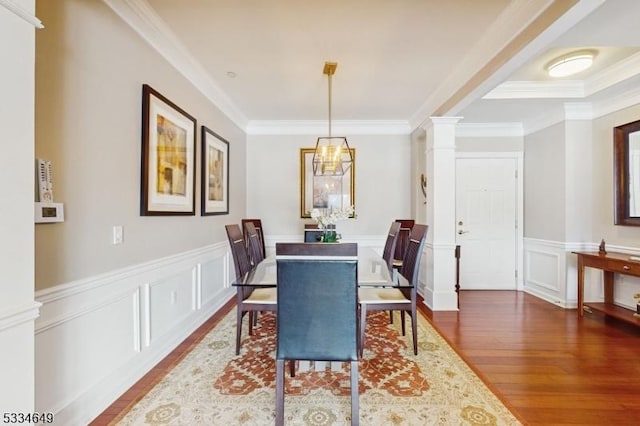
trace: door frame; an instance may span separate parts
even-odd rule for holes
[[[455,156],[456,164],[456,180],[458,171],[457,164],[459,159],[512,159],[516,160],[516,170],[517,174],[516,185],[516,218],[517,222],[516,237],[516,269],[517,273],[516,284],[516,290],[520,291],[524,290],[524,206],[523,163],[523,152],[456,152]]]

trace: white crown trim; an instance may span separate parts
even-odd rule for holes
[[[2,6],[22,19],[35,27],[35,28],[42,29],[45,27],[42,23],[32,12],[27,10],[23,7],[12,0],[0,0],[0,6]]]
[[[484,96],[483,99],[525,99],[548,98],[583,98],[585,95],[584,82],[575,80],[566,80],[564,81],[508,81],[499,85]]]
[[[640,87],[596,103],[566,103],[564,111],[550,111],[543,115],[527,121],[523,123],[524,135],[533,133],[565,120],[592,120],[625,108],[640,104]]]
[[[640,74],[640,53],[637,53],[616,63],[590,78],[585,81],[585,92],[587,96],[589,96],[614,85],[623,81],[627,80]]]
[[[328,122],[324,120],[251,120],[246,127],[246,133],[249,135],[308,135],[319,136],[327,134],[328,130]],[[411,131],[408,121],[398,120],[332,120],[332,134],[337,136],[354,135],[408,135]]]
[[[211,103],[217,107],[233,122],[243,130],[249,121],[231,99],[206,72],[198,61],[193,57],[161,18],[155,12],[146,0],[103,0],[121,19],[133,29],[194,85]]]
[[[594,118],[601,117],[619,110],[640,104],[640,88],[628,91],[617,96],[611,97],[594,105]]]

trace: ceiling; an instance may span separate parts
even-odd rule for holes
[[[322,72],[325,60],[339,63],[333,80],[332,113],[335,128],[342,124],[400,129],[408,133],[435,115],[464,116],[462,123],[507,123],[519,125],[525,131],[545,122],[551,111],[566,111],[565,103],[602,102],[640,87],[640,32],[637,28],[640,4],[637,0],[431,0],[327,0],[321,3],[295,0],[188,0],[103,0],[175,66],[240,127],[251,133],[267,132],[269,126],[296,128],[326,122],[328,115],[328,79]],[[572,79],[549,80],[543,66],[554,57],[585,46],[599,50],[593,68]]]

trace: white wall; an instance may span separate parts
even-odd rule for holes
[[[3,161],[0,170],[0,191],[3,195],[0,210],[0,233],[4,242],[0,247],[0,268],[2,272],[0,283],[0,366],[0,413],[31,413],[34,407],[34,320],[38,313],[38,306],[34,301],[34,280],[33,276],[34,254],[33,242],[34,194],[34,133],[33,129],[34,93],[34,59],[35,27],[0,4],[0,64],[0,94],[0,126],[2,133],[0,140]],[[35,9],[34,0],[18,0],[14,3],[32,17]]]

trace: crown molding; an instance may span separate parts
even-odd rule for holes
[[[582,103],[568,103],[564,104],[564,110],[559,110],[549,111],[545,114],[523,123],[524,135],[531,134],[555,124],[567,120],[593,120],[598,118],[632,106],[640,104],[640,87],[601,101],[593,103],[586,102]]]
[[[14,1],[12,0],[0,0],[0,6],[2,6],[19,17],[33,26],[38,29],[43,29],[44,26],[40,20],[34,15],[33,11],[29,11]]]
[[[248,135],[311,135],[315,136],[327,134],[328,126],[327,120],[250,120],[245,128]],[[411,133],[411,128],[408,121],[398,120],[332,120],[332,134],[341,136],[348,135],[407,135]]]
[[[516,122],[506,122],[502,123],[461,123],[456,126],[456,137],[522,137],[524,132],[522,123]]]
[[[632,106],[640,104],[640,88],[635,88],[637,89],[627,91],[617,96],[612,97],[594,104],[593,111],[593,118],[597,118]]]
[[[586,80],[562,80],[540,81],[508,81],[501,84],[486,94],[482,99],[525,99],[548,98],[582,98],[587,97],[640,74],[640,52],[614,64]]]
[[[585,97],[585,84],[583,81],[571,80],[561,80],[557,81],[508,81],[501,84],[486,94],[482,99],[525,99],[548,98],[581,98]]]
[[[585,95],[589,96],[614,85],[634,77],[640,74],[640,53],[636,53],[610,66],[601,72],[593,76],[585,81]]]
[[[500,14],[479,40],[475,40],[473,47],[465,58],[453,68],[449,76],[427,99],[409,119],[413,128],[428,126],[429,117],[435,115],[455,115],[471,102],[480,97],[518,68],[566,30],[574,25],[606,0],[593,0],[577,2],[573,2],[550,0],[513,0]],[[477,73],[488,74],[484,79],[460,99],[455,101],[456,94],[475,77],[479,77]],[[504,61],[497,69],[487,68],[493,59],[496,63]],[[558,17],[554,16],[559,10],[571,6]],[[536,33],[532,39],[522,45],[524,38],[530,37],[532,33]],[[541,28],[544,24],[548,24],[547,28]],[[512,42],[517,44],[509,46]]]
[[[248,120],[231,99],[208,74],[197,60],[193,57],[165,23],[156,13],[146,0],[103,0],[117,15],[155,49],[159,53],[204,95],[211,103],[217,107],[233,122],[242,129],[246,127]]]

